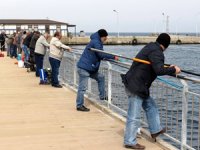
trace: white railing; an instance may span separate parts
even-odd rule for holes
[[[200,126],[199,122],[200,118],[200,95],[194,92],[190,92],[188,88],[188,84],[185,80],[181,80],[171,77],[166,78],[158,78],[153,84],[151,90],[151,95],[156,101],[158,105],[159,110],[162,124],[167,128],[167,132],[162,138],[175,146],[179,149],[184,150],[188,149],[193,150],[200,150]],[[102,105],[104,105],[123,116],[126,116],[128,105],[128,100],[126,95],[124,86],[121,80],[120,74],[126,72],[130,64],[123,63],[117,62],[113,64],[112,62],[104,61],[101,65],[99,72],[101,72],[105,77],[106,84],[105,87],[108,97],[108,101],[99,101],[98,94],[97,84],[94,80],[89,80],[88,87],[87,96]],[[78,85],[77,63],[79,59],[80,55],[79,53],[69,53],[67,52],[64,57],[61,64],[60,75],[60,79],[66,84],[72,86],[77,89]],[[143,127],[147,128],[146,120],[143,112],[142,119]],[[49,67],[48,61],[46,61],[45,66]]]

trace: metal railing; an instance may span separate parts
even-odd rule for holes
[[[152,84],[151,91],[151,95],[156,101],[159,109],[161,121],[163,126],[167,128],[167,132],[161,137],[166,141],[172,144],[178,148],[184,150],[188,149],[193,150],[200,150],[200,126],[199,122],[200,118],[200,94],[193,92],[189,91],[188,84],[185,80],[181,80],[170,77],[160,77]],[[108,96],[108,101],[100,101],[98,97],[98,90],[96,81],[90,79],[88,83],[88,88],[87,95],[89,98],[94,100],[98,103],[105,106],[121,115],[126,116],[128,105],[128,99],[126,95],[125,88],[121,80],[120,74],[126,72],[129,65],[127,64],[118,62],[113,64],[113,63],[107,61],[103,61],[99,70],[105,77],[105,90]],[[78,84],[77,63],[81,54],[77,53],[72,53],[66,52],[61,64],[60,74],[60,78],[64,83],[77,88]],[[142,116],[143,127],[147,129],[146,118],[144,112]],[[48,61],[46,61],[45,66],[49,67]]]

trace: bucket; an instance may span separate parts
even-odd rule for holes
[[[18,66],[19,68],[23,68],[24,66],[24,62],[21,60],[18,61]]]

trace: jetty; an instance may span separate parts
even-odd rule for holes
[[[123,146],[123,142],[124,122],[120,121],[114,117],[113,117],[92,103],[87,100],[87,106],[91,107],[91,112],[85,113],[76,111],[75,106],[76,93],[67,87],[60,89],[53,88],[49,85],[39,85],[39,79],[35,77],[35,73],[28,73],[25,68],[19,68],[15,64],[16,60],[5,57],[0,57],[0,66],[1,70],[0,77],[1,84],[0,85],[0,147],[1,150],[121,150],[125,149]],[[165,149],[156,143],[153,143],[141,136],[138,140],[141,144],[145,145],[147,150],[160,150]]]
[[[121,37],[110,36],[105,44],[110,45],[136,45],[147,44],[150,42],[155,42],[157,37],[158,36],[119,36]],[[175,35],[170,35],[171,37],[171,43],[174,44],[180,45],[183,44],[200,44],[200,37],[198,36],[193,36]],[[83,37],[66,37],[66,36],[62,38],[63,43],[70,45],[85,45],[89,43],[90,39],[90,37],[89,36]]]

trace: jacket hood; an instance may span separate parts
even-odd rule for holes
[[[97,40],[101,41],[101,39],[98,33],[98,32],[95,33],[90,36],[91,41],[92,40]]]

